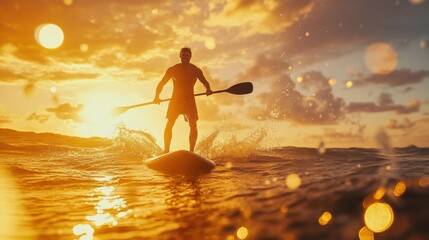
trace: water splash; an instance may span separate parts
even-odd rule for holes
[[[267,131],[264,129],[260,129],[246,136],[239,139],[235,133],[229,134],[224,133],[217,130],[213,132],[205,138],[199,141],[196,147],[196,152],[207,157],[212,159],[217,158],[223,156],[228,156],[245,157],[250,155],[256,152],[261,146],[263,142],[267,135]]]
[[[146,158],[155,156],[161,154],[162,150],[160,146],[158,145],[155,137],[149,133],[144,131],[127,129],[123,123],[117,126],[116,132],[118,132],[117,136],[113,140],[113,144],[110,149],[116,152],[133,156],[142,157]]]
[[[392,149],[389,136],[387,134],[384,130],[385,129],[380,129],[377,133],[375,137],[376,140],[378,144],[382,147],[382,151],[385,153],[389,154],[392,153]]]

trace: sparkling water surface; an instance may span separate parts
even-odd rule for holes
[[[144,163],[144,159],[157,154],[160,150],[153,140],[136,132],[113,140],[101,139],[84,139],[55,135],[39,135],[31,133],[5,132],[0,139],[0,187],[3,193],[0,199],[1,209],[2,239],[229,239],[425,239],[429,234],[427,224],[429,213],[428,203],[429,197],[429,149],[413,147],[392,150],[387,152],[376,149],[325,149],[289,147],[265,149],[252,149],[252,141],[258,138],[248,139],[247,147],[236,151],[227,150],[232,146],[215,146],[202,139],[198,152],[216,161],[216,166],[212,173],[196,177],[168,175],[149,169]]]

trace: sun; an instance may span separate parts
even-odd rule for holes
[[[49,49],[53,49],[57,48],[62,45],[62,44],[64,40],[64,34],[61,28],[57,25],[51,23],[47,23],[41,25],[36,28],[35,34],[35,38],[38,43],[45,48]]]
[[[81,118],[82,116],[82,121],[77,128],[78,134],[85,137],[94,136],[105,137],[109,137],[113,136],[117,125],[119,123],[117,118],[113,118],[110,113],[112,106],[115,106],[115,98],[106,94],[99,93],[90,95],[83,99],[83,109],[80,113]]]

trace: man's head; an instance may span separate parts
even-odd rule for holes
[[[192,52],[190,48],[189,47],[185,47],[181,49],[180,54],[181,62],[184,63],[189,63],[192,56]]]

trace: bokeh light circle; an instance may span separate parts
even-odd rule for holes
[[[392,209],[389,204],[384,203],[376,202],[369,206],[365,212],[364,219],[365,224],[367,228],[373,232],[378,233],[382,232],[386,230],[390,227],[393,222],[394,218],[394,214]]]
[[[395,70],[398,61],[396,51],[389,44],[383,43],[375,43],[368,46],[365,52],[365,63],[370,71],[376,74],[387,74]]]
[[[293,174],[288,175],[285,180],[286,186],[291,189],[293,190],[299,188],[301,184],[301,177],[300,179],[299,175],[293,173]]]
[[[64,40],[64,34],[62,30],[58,25],[50,23],[46,23],[48,24],[43,24],[37,27],[35,33],[35,38],[38,43],[45,48],[50,49],[54,49],[60,47]]]

